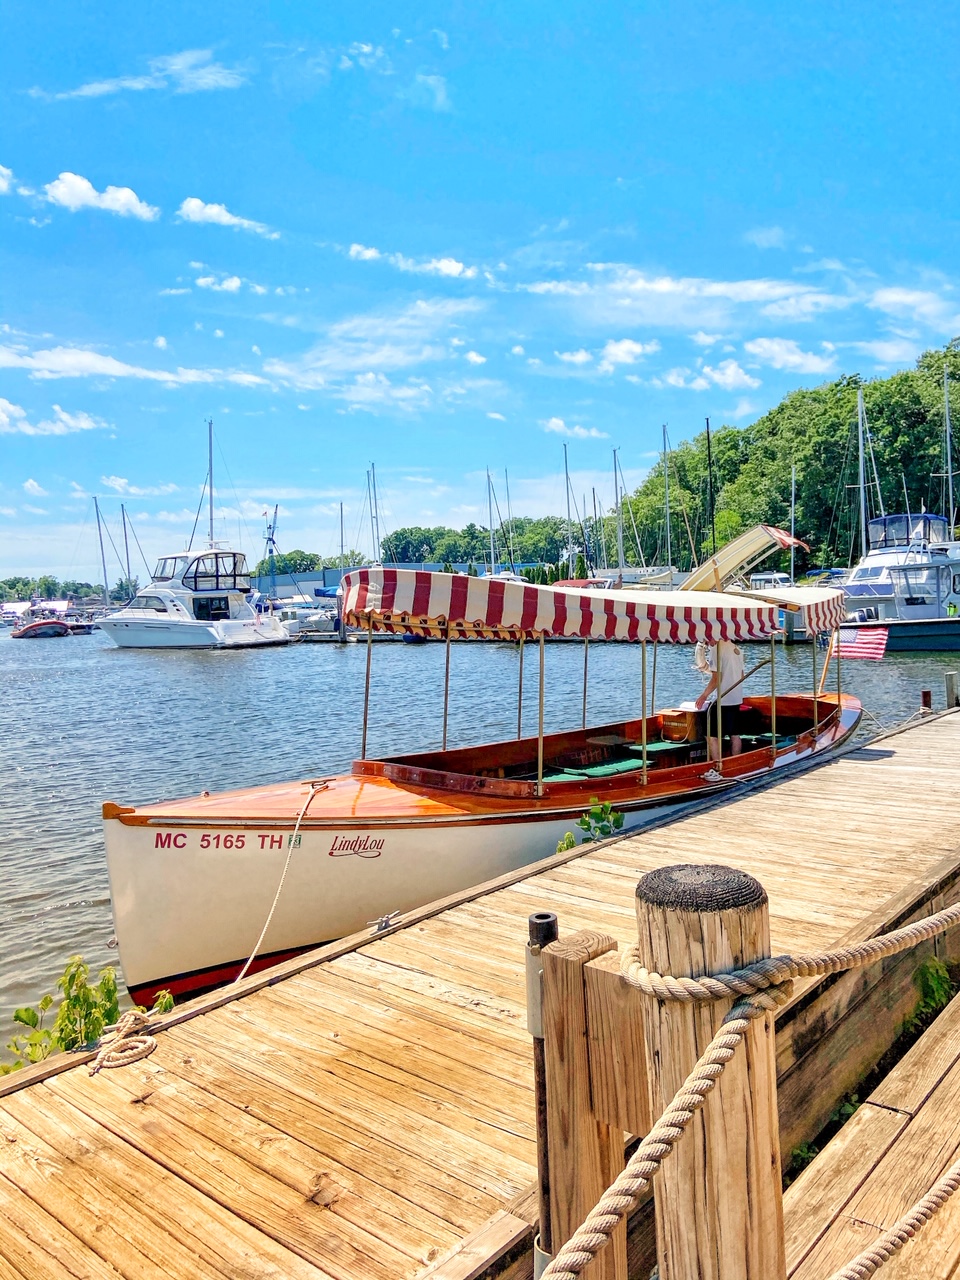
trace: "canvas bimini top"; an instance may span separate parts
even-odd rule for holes
[[[574,590],[433,572],[374,567],[353,570],[343,577],[343,610],[347,624],[367,629],[436,638],[508,640],[566,637],[608,641],[685,643],[760,640],[780,632],[778,603],[739,594],[710,592]],[[843,591],[817,588],[797,591],[788,607],[799,607],[805,625],[812,631],[833,629],[844,617]]]

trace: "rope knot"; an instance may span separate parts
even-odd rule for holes
[[[104,1068],[112,1069],[133,1063],[151,1054],[157,1046],[156,1038],[144,1032],[151,1019],[143,1012],[137,1008],[128,1010],[118,1019],[107,1040],[101,1039],[98,1054],[90,1068],[90,1076],[94,1075]]]

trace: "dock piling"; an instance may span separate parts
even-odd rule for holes
[[[756,1020],[688,1132],[659,1171],[655,1201],[660,1280],[684,1280],[700,1274],[718,1280],[783,1280],[785,1273],[774,1023],[770,1012]],[[639,960],[650,972],[692,977],[729,971],[770,955],[767,895],[758,881],[745,873],[720,865],[680,865],[651,871],[640,880],[636,893]],[[734,1002],[687,1003],[644,998],[641,1005],[652,1112],[657,1117],[674,1098]]]
[[[952,708],[960,705],[960,693],[958,693],[958,676],[956,672],[948,672],[944,674],[945,696],[946,708]]]

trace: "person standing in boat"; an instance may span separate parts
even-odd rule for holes
[[[714,761],[721,758],[717,719],[718,666],[722,687],[719,698],[722,709],[720,730],[730,738],[731,754],[738,755],[742,749],[740,730],[740,709],[743,693],[742,683],[745,675],[745,663],[742,649],[733,642],[721,639],[718,644],[698,644],[695,661],[698,669],[708,680],[707,686],[696,701],[697,709],[708,707],[708,757]]]

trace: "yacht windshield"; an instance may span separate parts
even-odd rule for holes
[[[245,557],[242,553],[215,551],[210,551],[191,560],[183,580],[185,585],[192,591],[219,591],[228,590],[249,591],[250,582],[246,567]]]
[[[947,540],[947,523],[945,517],[923,513],[914,515],[894,515],[876,518],[868,522],[868,533],[870,549],[875,550],[903,547],[919,542],[943,542]]]
[[[153,581],[167,581],[181,578],[191,558],[186,555],[162,558],[158,563],[153,575]]]

